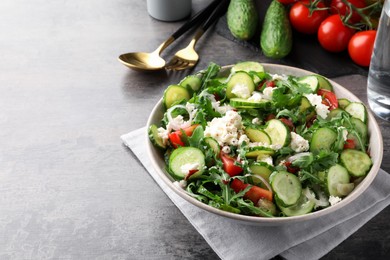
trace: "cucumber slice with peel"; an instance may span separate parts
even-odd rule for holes
[[[297,82],[300,84],[304,84],[309,88],[311,89],[312,93],[317,93],[317,91],[319,88],[319,83],[318,78],[314,75],[308,75],[310,76],[306,76],[298,78]]]
[[[242,109],[249,108],[254,108],[267,109],[271,107],[271,101],[264,99],[262,99],[258,101],[251,101],[246,99],[240,98],[231,98],[230,101],[230,105],[236,108],[244,108]]]
[[[361,102],[352,102],[347,106],[345,107],[345,111],[349,113],[351,116],[359,119],[364,123],[365,123],[366,125],[368,116],[366,108]]]
[[[351,102],[347,99],[345,98],[342,98],[338,99],[338,104],[341,109],[345,109]]]
[[[163,98],[163,102],[166,108],[167,109],[168,109],[174,105],[184,100],[188,101],[191,97],[189,92],[185,87],[178,85],[170,85],[164,92]]]
[[[200,149],[193,147],[179,147],[173,151],[169,158],[169,173],[176,179],[192,179],[198,177],[203,173],[205,166],[205,157],[203,153]]]
[[[275,152],[276,151],[272,149],[267,147],[259,146],[255,146],[257,147],[250,147],[245,155],[246,157],[251,158],[256,158],[261,155],[270,155],[272,156]]]
[[[287,216],[297,216],[307,214],[313,211],[313,210],[315,206],[315,202],[311,200],[310,200],[303,194],[302,194],[296,204],[292,205],[293,206],[285,207],[283,206],[278,204],[278,201],[276,201],[278,206],[283,213]]]
[[[333,87],[331,83],[330,84],[329,80],[324,77],[320,75],[316,74],[315,76],[317,77],[319,84],[319,89],[325,89],[333,92]]]
[[[250,72],[264,72],[264,68],[260,63],[252,61],[247,61],[243,62],[240,62],[234,65],[231,70],[231,73],[235,73],[239,71]],[[253,79],[255,84],[258,84],[261,80],[256,74]]]
[[[255,89],[255,85],[250,75],[245,72],[241,71],[238,72],[233,74],[227,84],[226,91],[226,95],[228,99],[234,98],[236,97],[246,99],[250,97],[252,93]]]
[[[272,145],[280,145],[281,147],[286,146],[290,143],[291,137],[290,131],[286,125],[281,121],[277,119],[272,119],[268,121],[264,130],[269,135],[271,139]]]
[[[259,186],[264,188],[267,186],[261,182],[263,181],[259,178],[255,176],[259,176],[262,177],[265,181],[269,182],[269,178],[271,174],[273,171],[273,167],[267,163],[265,162],[254,162],[249,165],[249,169],[251,170],[252,175],[254,175],[254,177],[252,177],[252,180],[255,185],[259,185]]]
[[[163,141],[163,139],[159,136],[158,132],[158,128],[155,124],[151,124],[148,130],[148,134],[149,138],[153,144],[154,145],[159,148],[161,149],[165,149],[166,147],[166,146]]]
[[[317,152],[321,150],[331,150],[332,144],[336,141],[338,136],[336,132],[333,130],[329,128],[325,127],[317,129],[312,136],[310,144],[310,151],[313,152]]]
[[[271,139],[268,134],[264,131],[263,130],[250,127],[248,127],[245,129],[245,133],[252,143],[253,142],[258,142],[262,143],[266,145],[270,145],[271,143]]]
[[[297,176],[291,173],[284,171],[278,171],[272,173],[270,177],[270,183],[272,188],[275,193],[275,199],[278,205],[286,207],[296,204],[301,196],[302,190],[301,182]]]
[[[329,195],[340,197],[344,196],[347,194],[342,194],[339,192],[339,188],[340,184],[346,184],[350,183],[350,176],[348,173],[347,169],[342,166],[338,164],[335,165],[328,169],[326,180],[327,178],[327,188]]]
[[[340,156],[340,160],[344,167],[348,170],[349,174],[355,177],[360,177],[365,176],[370,169],[372,164],[372,160],[371,159],[367,154],[367,153],[360,151],[351,149],[347,149],[342,152]]]
[[[190,75],[186,77],[178,84],[181,86],[182,86],[186,88],[191,92],[195,92],[199,90],[201,86],[202,82],[200,78],[198,76],[192,75]]]

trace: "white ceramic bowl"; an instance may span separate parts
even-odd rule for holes
[[[341,202],[327,208],[304,215],[289,217],[280,217],[270,218],[241,215],[220,210],[205,204],[191,197],[181,188],[173,184],[174,180],[165,170],[165,165],[161,151],[155,148],[149,140],[147,132],[145,135],[147,139],[147,149],[154,168],[157,172],[158,176],[176,193],[190,203],[202,209],[227,218],[248,224],[261,225],[279,225],[301,221],[305,221],[315,219],[338,210],[342,210],[343,207],[350,203],[363,193],[372,182],[379,170],[383,154],[383,143],[380,129],[373,115],[368,111],[369,118],[368,121],[368,126],[370,139],[369,144],[370,154],[373,161],[372,168],[362,182],[345,198]],[[300,76],[315,74],[309,71],[287,66],[271,64],[263,64],[265,71],[270,73]],[[163,116],[164,110],[161,99],[156,105],[151,113],[147,123],[147,127],[154,123],[158,125]],[[346,98],[352,101],[360,101],[354,94],[335,82],[330,80],[334,88],[334,90],[338,98]],[[221,73],[229,73],[231,66],[226,66],[222,68]]]

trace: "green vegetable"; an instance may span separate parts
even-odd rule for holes
[[[231,0],[227,12],[227,21],[228,27],[233,36],[241,40],[247,40],[252,38],[256,30],[257,25],[258,21],[258,17],[255,4],[253,0]]]
[[[260,42],[261,48],[265,56],[272,58],[278,59],[287,56],[290,52],[292,48],[292,31],[290,23],[287,14],[285,6],[276,0],[273,0],[268,9],[266,13],[260,38]]]

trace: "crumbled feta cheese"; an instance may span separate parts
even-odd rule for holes
[[[169,130],[166,129],[162,127],[160,127],[157,129],[158,133],[157,133],[160,138],[161,138],[164,145],[167,145],[169,137]]]
[[[286,80],[287,78],[287,76],[283,74],[282,75],[276,74],[272,74],[274,75],[270,75],[272,76],[272,80]]]
[[[290,146],[294,151],[298,153],[308,151],[309,149],[309,142],[301,136],[300,135],[295,133],[296,132],[291,132],[291,141]]]
[[[253,118],[252,120],[252,124],[260,124],[261,123],[259,118],[255,117],[257,118]]]
[[[182,165],[180,169],[183,174],[188,174],[190,171],[195,170],[199,170],[199,165],[200,167],[199,163],[195,162],[196,163],[189,163]]]
[[[273,166],[273,161],[272,156],[268,155],[264,155],[264,156],[259,157],[258,156],[257,161],[264,162],[272,166]]]
[[[319,207],[326,207],[330,204],[329,203],[324,195],[325,194],[320,193],[318,194],[319,198],[320,199],[316,199],[315,193],[308,188],[306,187],[307,188],[303,189],[303,193],[309,201],[315,202],[313,203],[315,204],[314,207],[315,209]]]
[[[329,198],[329,202],[331,205],[332,206],[338,203],[342,200],[340,197],[334,196],[331,195]]]
[[[235,85],[234,85],[231,92],[237,96],[237,97],[246,99],[250,97],[251,95],[250,91],[246,85],[244,84],[237,84]]]
[[[229,146],[225,146],[222,148],[222,152],[227,154],[231,152],[231,150]]]
[[[242,119],[240,115],[235,111],[231,110],[226,112],[224,116],[220,118],[213,118],[212,121],[208,122],[206,128],[204,132],[205,137],[212,137],[217,140],[217,141],[221,146],[228,145],[236,145],[239,143],[239,139],[242,132]]]
[[[273,92],[275,88],[271,87],[266,87],[265,89],[264,87],[263,94],[263,98],[268,100],[272,100],[272,98]]]
[[[323,104],[322,102],[322,98],[320,95],[314,94],[305,94],[304,96],[308,99],[311,105],[315,107],[316,112],[321,118],[326,119],[327,115],[330,111],[329,112],[329,107]]]
[[[211,106],[212,104],[213,109],[221,114],[225,114],[226,112],[234,109],[233,107],[228,104],[222,105],[221,107],[220,102],[215,99],[215,96],[206,92],[202,92],[201,95],[206,96],[211,102]]]
[[[248,101],[255,102],[260,102],[262,99],[263,98],[261,93],[259,92],[255,92],[255,91],[251,94],[253,95],[249,97],[248,100]]]
[[[241,134],[238,141],[238,145],[241,146],[243,142],[246,142],[248,144],[250,141],[248,137],[246,136],[248,135],[242,134]]]
[[[344,127],[340,126],[339,128],[338,126],[338,130],[342,131],[343,140],[346,141],[347,139],[348,134],[348,130]]]

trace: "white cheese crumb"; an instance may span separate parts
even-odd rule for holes
[[[161,138],[164,145],[167,145],[168,144],[169,134],[169,130],[166,129],[162,127],[160,127],[157,129],[158,133],[157,133],[160,138]]]
[[[225,146],[222,148],[222,152],[227,154],[231,152],[231,150],[229,146]]]
[[[253,118],[252,120],[252,124],[260,124],[260,119],[256,117],[257,118]]]
[[[323,104],[322,102],[322,98],[320,95],[314,94],[305,94],[304,96],[308,99],[311,105],[314,106],[316,111],[317,115],[324,119],[326,119],[327,115],[330,111],[329,112],[329,107]]]
[[[290,146],[295,152],[299,153],[304,152],[309,150],[309,142],[301,136],[300,135],[295,133],[296,132],[291,132],[291,141]]]
[[[251,94],[253,95],[249,97],[248,100],[248,101],[255,102],[260,102],[263,98],[261,93],[259,92],[255,92],[255,91]]]
[[[329,202],[331,205],[332,206],[338,203],[342,200],[340,197],[334,196],[331,195],[329,198]]]
[[[272,166],[273,166],[273,160],[272,156],[268,155],[265,155],[259,158],[258,156],[257,161],[264,162]]]
[[[199,170],[199,165],[200,167],[199,163],[195,162],[196,163],[189,163],[182,165],[180,169],[183,174],[188,174],[190,171],[195,170]]]
[[[244,84],[236,84],[232,89],[232,91],[231,92],[237,96],[237,97],[245,99],[249,98],[251,95],[250,91],[246,85]]]
[[[263,98],[268,100],[272,100],[272,98],[273,92],[275,88],[271,87],[266,87],[265,89],[264,87],[263,94]]]
[[[208,122],[206,128],[204,132],[205,137],[213,137],[221,146],[230,145],[235,145],[235,146],[239,144],[239,139],[242,132],[243,125],[242,124],[242,119],[240,115],[235,111],[231,110],[226,112],[224,116],[220,118],[213,118],[212,121]]]

